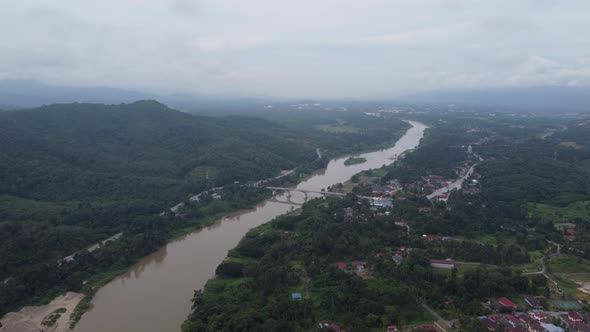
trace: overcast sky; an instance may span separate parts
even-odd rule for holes
[[[302,97],[362,97],[391,96],[431,89],[496,86],[567,85],[590,85],[590,1],[508,0],[461,1],[457,0],[374,0],[242,0],[99,0],[1,0],[0,5],[0,78],[36,79],[53,84],[81,86],[108,86],[166,92],[213,93]]]

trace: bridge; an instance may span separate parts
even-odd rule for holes
[[[306,194],[305,195],[306,200],[307,198],[307,194],[317,194],[325,196],[330,195],[338,196],[343,197],[347,195],[347,193],[340,193],[325,191],[320,191],[301,189],[297,188],[277,187],[270,187],[270,186],[265,188],[275,191],[299,192]],[[373,197],[363,196],[357,195],[357,197],[373,200],[376,199]]]

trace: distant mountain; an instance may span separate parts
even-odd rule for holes
[[[516,109],[532,111],[553,112],[569,112],[574,111],[579,112],[590,111],[590,88],[584,87],[544,86],[546,87],[514,88],[459,89],[449,89],[420,93],[396,98],[396,100],[409,103],[440,104],[477,105],[511,109]]]
[[[108,87],[82,87],[55,86],[32,80],[0,80],[0,110],[8,110],[38,107],[44,105],[74,103],[90,103],[113,104],[130,103],[141,100],[156,99],[173,108],[188,112],[229,113],[238,113],[262,109],[271,101],[276,101],[276,98],[252,96],[253,97],[218,94],[159,94]]]
[[[37,107],[46,104],[66,103],[77,102],[98,103],[111,104],[128,103],[145,99],[151,99],[155,96],[145,93],[115,88],[103,87],[92,87],[88,88],[57,86],[48,85],[34,80],[0,80],[0,105],[7,105],[3,108],[22,108]]]

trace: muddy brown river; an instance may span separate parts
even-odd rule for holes
[[[202,288],[208,279],[214,276],[215,269],[223,260],[229,250],[235,247],[248,230],[289,211],[295,205],[279,202],[287,200],[287,194],[282,194],[260,204],[254,209],[235,213],[222,218],[210,226],[194,232],[171,242],[156,252],[143,258],[126,273],[117,277],[98,291],[91,303],[91,308],[85,313],[74,331],[79,332],[156,332],[179,331],[181,323],[185,320],[190,311],[190,301],[194,290]],[[326,169],[318,172],[299,184],[296,188],[317,191],[340,182],[345,182],[355,174],[365,170],[377,168],[393,162],[400,154],[417,146],[427,127],[422,123],[410,121],[411,127],[396,143],[392,148],[361,154],[367,161],[363,163],[347,166],[343,163],[349,156],[331,160]],[[301,193],[291,192],[291,202],[303,202],[305,196]]]

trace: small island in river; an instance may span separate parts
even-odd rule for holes
[[[351,157],[344,161],[344,165],[348,166],[349,165],[359,164],[363,163],[367,161],[365,158],[361,157]]]

